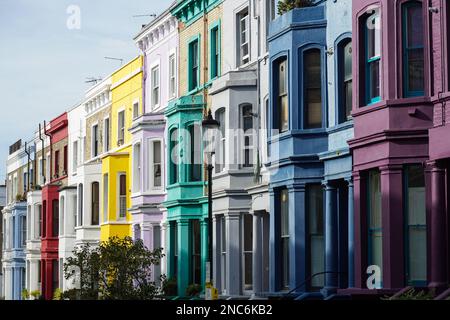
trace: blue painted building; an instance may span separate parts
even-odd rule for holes
[[[26,194],[33,182],[33,170],[32,163],[28,158],[21,141],[19,141],[10,147],[10,152],[7,163],[7,203],[5,207],[2,211],[3,227],[3,237],[4,247],[2,259],[2,264],[4,279],[2,294],[6,300],[21,300],[22,291],[26,286],[26,271],[25,254],[27,235],[27,209]],[[28,150],[29,154],[34,151],[34,146],[30,146]]]
[[[270,91],[269,123],[272,130],[269,140],[270,150],[270,208],[271,212],[270,235],[270,291],[305,293],[302,298],[309,296],[326,297],[348,286],[349,236],[348,222],[351,209],[352,194],[350,189],[352,164],[346,140],[353,136],[351,115],[351,53],[348,60],[346,53],[351,52],[351,1],[335,3],[319,1],[320,5],[290,11],[273,21],[269,27]],[[340,17],[327,22],[327,16]],[[342,9],[348,13],[342,15]]]

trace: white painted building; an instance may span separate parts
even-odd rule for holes
[[[214,284],[222,295],[234,296],[259,294],[268,290],[269,218],[268,172],[264,166],[268,159],[266,122],[268,103],[268,58],[266,36],[268,28],[268,22],[276,16],[276,1],[256,0],[226,0],[223,4],[223,13],[221,41],[221,67],[219,78],[214,82],[208,92],[212,100],[212,111],[214,118],[220,122],[222,135],[216,150],[213,178],[213,227],[214,233],[213,246]]]

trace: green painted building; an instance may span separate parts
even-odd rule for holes
[[[178,296],[185,296],[187,287],[192,284],[199,284],[204,287],[206,275],[206,264],[208,253],[208,208],[203,158],[201,127],[203,116],[209,108],[208,88],[220,74],[221,67],[221,32],[222,0],[182,0],[170,11],[179,21],[178,92],[180,98],[171,102],[165,112],[167,123],[167,178],[167,199],[163,204],[167,210],[167,228],[166,243],[167,273],[168,278],[177,278]]]

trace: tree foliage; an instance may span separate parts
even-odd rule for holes
[[[63,294],[65,298],[74,299],[136,300],[143,300],[152,299],[159,293],[159,289],[151,279],[151,269],[153,265],[158,265],[163,255],[161,249],[157,249],[153,251],[148,250],[141,240],[134,241],[129,237],[124,238],[112,237],[106,242],[102,242],[97,248],[91,248],[88,244],[82,247],[74,250],[73,257],[69,258],[64,265],[64,271],[66,279],[76,278],[77,288]]]
[[[281,15],[295,8],[300,8],[313,6],[315,1],[311,0],[282,0],[278,2],[278,14]]]

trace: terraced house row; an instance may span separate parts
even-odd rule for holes
[[[21,299],[21,289],[38,290],[49,300],[57,287],[66,290],[78,285],[63,278],[63,265],[75,247],[88,243],[94,246],[112,236],[141,238],[148,249],[163,248],[165,256],[151,274],[155,282],[163,274],[177,281],[178,296],[184,296],[190,283],[204,285],[209,274],[222,296],[231,297],[294,294],[297,299],[327,299],[396,293],[408,286],[433,288],[449,296],[450,194],[450,107],[450,2],[442,0],[361,0],[313,1],[312,5],[279,14],[275,0],[179,0],[141,29],[134,39],[141,54],[89,89],[79,104],[50,121],[39,124],[31,139],[11,145],[7,165],[7,203],[3,211],[3,295],[7,299]],[[211,155],[207,150],[202,123],[209,115],[220,123]],[[208,207],[208,188],[212,188],[212,207]],[[205,162],[215,167],[208,178]],[[207,216],[212,209],[212,222]]]

